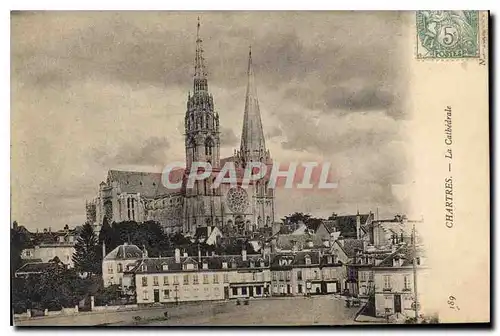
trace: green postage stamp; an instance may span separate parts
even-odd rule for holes
[[[416,12],[417,53],[417,59],[453,59],[476,58],[480,58],[479,23],[479,12],[472,10],[441,10],[437,11],[431,10],[422,10]]]

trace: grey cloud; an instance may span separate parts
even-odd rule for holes
[[[274,126],[267,132],[266,133],[266,139],[270,139],[284,135],[283,134],[283,130],[282,132],[281,128]]]
[[[381,112],[363,112],[354,116],[342,115],[335,117],[326,115],[328,122],[321,119],[316,124],[313,117],[305,117],[311,113],[294,112],[290,109],[288,115],[281,119],[281,124],[286,140],[282,142],[282,147],[287,150],[309,152],[314,152],[330,161],[339,179],[339,187],[331,204],[336,203],[371,203],[379,206],[400,204],[392,192],[391,185],[408,181],[407,170],[412,164],[406,149],[400,126],[398,121],[387,116]],[[317,203],[326,201],[318,198]]]
[[[210,86],[215,93],[216,106],[221,114],[222,145],[227,149],[238,146],[238,136],[229,126],[235,121],[240,128],[243,109],[243,95],[245,91],[248,49],[251,44],[263,118],[271,116],[264,126],[270,143],[284,139],[282,146],[291,160],[299,150],[334,158],[342,177],[340,190],[327,200],[318,199],[311,203],[345,208],[357,202],[397,205],[390,192],[390,185],[405,178],[404,172],[411,162],[404,154],[397,124],[407,116],[401,104],[406,83],[401,31],[403,20],[399,13],[327,12],[304,13],[282,12],[212,12],[208,13],[172,12],[43,12],[13,16],[11,30],[12,115],[20,115],[18,122],[31,123],[26,148],[26,159],[17,164],[29,166],[28,158],[38,154],[45,165],[38,173],[45,176],[69,175],[53,160],[45,160],[50,151],[39,148],[42,139],[64,125],[72,125],[79,138],[65,134],[67,141],[79,146],[88,160],[66,153],[68,164],[79,165],[93,171],[91,178],[67,176],[65,181],[74,181],[76,192],[93,193],[77,181],[95,188],[108,170],[117,165],[164,165],[168,154],[183,155],[183,144],[180,135],[185,127],[174,128],[181,119],[162,120],[164,111],[184,113],[187,91],[191,88],[195,45],[196,16],[200,15]],[[41,190],[58,189],[46,192],[63,215],[65,203],[56,201],[70,196],[71,188],[64,188],[50,181],[36,187]],[[18,204],[27,204],[20,210],[31,209],[32,196],[19,193]],[[21,191],[30,183],[25,172],[14,185]],[[316,124],[312,118],[313,112],[324,118],[338,118],[331,122]],[[53,220],[42,210],[25,215],[44,217],[47,222]],[[28,211],[16,211],[21,217]],[[178,133],[172,137],[165,130]],[[48,145],[59,142],[53,138]],[[162,134],[169,135],[169,141]],[[80,214],[84,218],[83,207]]]
[[[224,147],[233,147],[237,145],[238,145],[239,140],[232,129],[231,128],[221,127],[220,130],[220,138],[221,146]]]
[[[102,147],[93,150],[93,155],[94,159],[106,167],[111,167],[114,165],[164,165],[166,162],[166,150],[168,150],[170,146],[168,139],[163,137],[152,137],[143,142],[137,142],[121,144],[118,149],[114,150]]]
[[[345,111],[355,112],[377,110],[387,110],[392,106],[394,99],[393,95],[389,92],[376,87],[365,87],[358,89],[350,89],[343,87],[334,87],[326,92],[325,91],[324,98],[326,105],[329,109],[339,109]]]
[[[301,151],[314,151],[322,154],[326,154],[336,152],[341,152],[351,148],[362,147],[373,147],[374,151],[387,142],[400,139],[399,129],[396,122],[391,123],[387,128],[380,125],[372,125],[362,128],[358,127],[354,123],[370,122],[369,114],[361,114],[361,117],[354,121],[340,125],[322,125],[324,132],[318,132],[318,126],[314,123],[312,118],[305,117],[304,114],[290,114],[281,119],[281,126],[287,139],[282,142],[282,148]]]
[[[253,48],[255,71],[262,86],[289,87],[291,82],[307,83],[304,93],[292,95],[299,104],[329,107],[343,101],[347,106],[355,109],[370,104],[369,92],[375,87],[387,87],[397,92],[401,62],[396,59],[399,55],[400,41],[398,37],[401,21],[399,13],[385,13],[378,15],[363,13],[336,13],[333,21],[329,13],[309,13],[305,15],[284,12],[259,15],[258,21],[262,28],[251,24],[255,17],[247,13],[216,13],[202,14],[202,36],[205,40],[205,54],[211,84],[225,88],[231,88],[245,83],[248,44],[252,44]],[[111,77],[131,84],[148,82],[157,86],[181,86],[187,89],[191,84],[189,78],[193,71],[195,22],[195,15],[188,13],[129,13],[120,12],[107,15],[97,13],[91,17],[91,25],[66,36],[61,40],[39,45],[38,53],[29,53],[30,46],[21,51],[13,45],[13,70],[35,78],[32,83],[40,85],[65,85],[70,78],[79,80],[90,77]],[[346,89],[340,89],[337,93],[333,90],[352,78],[357,78],[359,85],[348,89],[360,93],[350,99],[344,99]],[[375,99],[386,101],[391,92],[373,92]],[[49,17],[56,15],[76,15],[68,12],[40,14]],[[308,38],[323,34],[315,44],[308,43]]]

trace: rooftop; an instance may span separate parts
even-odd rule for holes
[[[108,254],[106,256],[103,260],[123,260],[138,259],[142,258],[144,252],[135,245],[132,245],[124,244],[117,247]]]

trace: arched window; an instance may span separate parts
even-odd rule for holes
[[[106,218],[107,218],[109,222],[111,222],[113,218],[113,209],[112,202],[109,200],[108,200],[104,202],[104,214]]]
[[[191,138],[189,141],[189,147],[192,149],[193,157],[196,153],[196,143],[194,139],[195,138]]]
[[[208,138],[205,142],[205,155],[212,155],[212,149],[214,145],[213,140],[210,138]]]

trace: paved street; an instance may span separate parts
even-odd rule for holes
[[[142,324],[150,326],[185,325],[197,325],[201,326],[218,325],[332,325],[354,324],[354,317],[359,308],[345,308],[344,301],[333,296],[318,296],[309,298],[300,297],[273,299],[258,299],[251,301],[249,305],[238,305],[233,301],[220,303],[205,303],[194,306],[177,307],[169,309],[170,319],[162,321],[154,321]]]
[[[158,326],[187,326],[205,326],[216,325],[220,326],[237,325],[336,325],[353,324],[355,315],[359,308],[346,308],[344,300],[331,295],[326,296],[298,297],[255,299],[250,301],[249,305],[236,305],[236,301],[218,302],[205,302],[193,304],[187,304],[166,308],[156,308],[133,311],[98,313],[84,313],[74,316],[63,316],[40,318],[14,322],[18,326],[35,326],[39,325],[52,326],[82,326],[99,325],[122,326],[135,325]],[[169,316],[168,320],[163,319],[163,314],[168,309]],[[134,320],[136,316],[140,316],[140,321]]]

